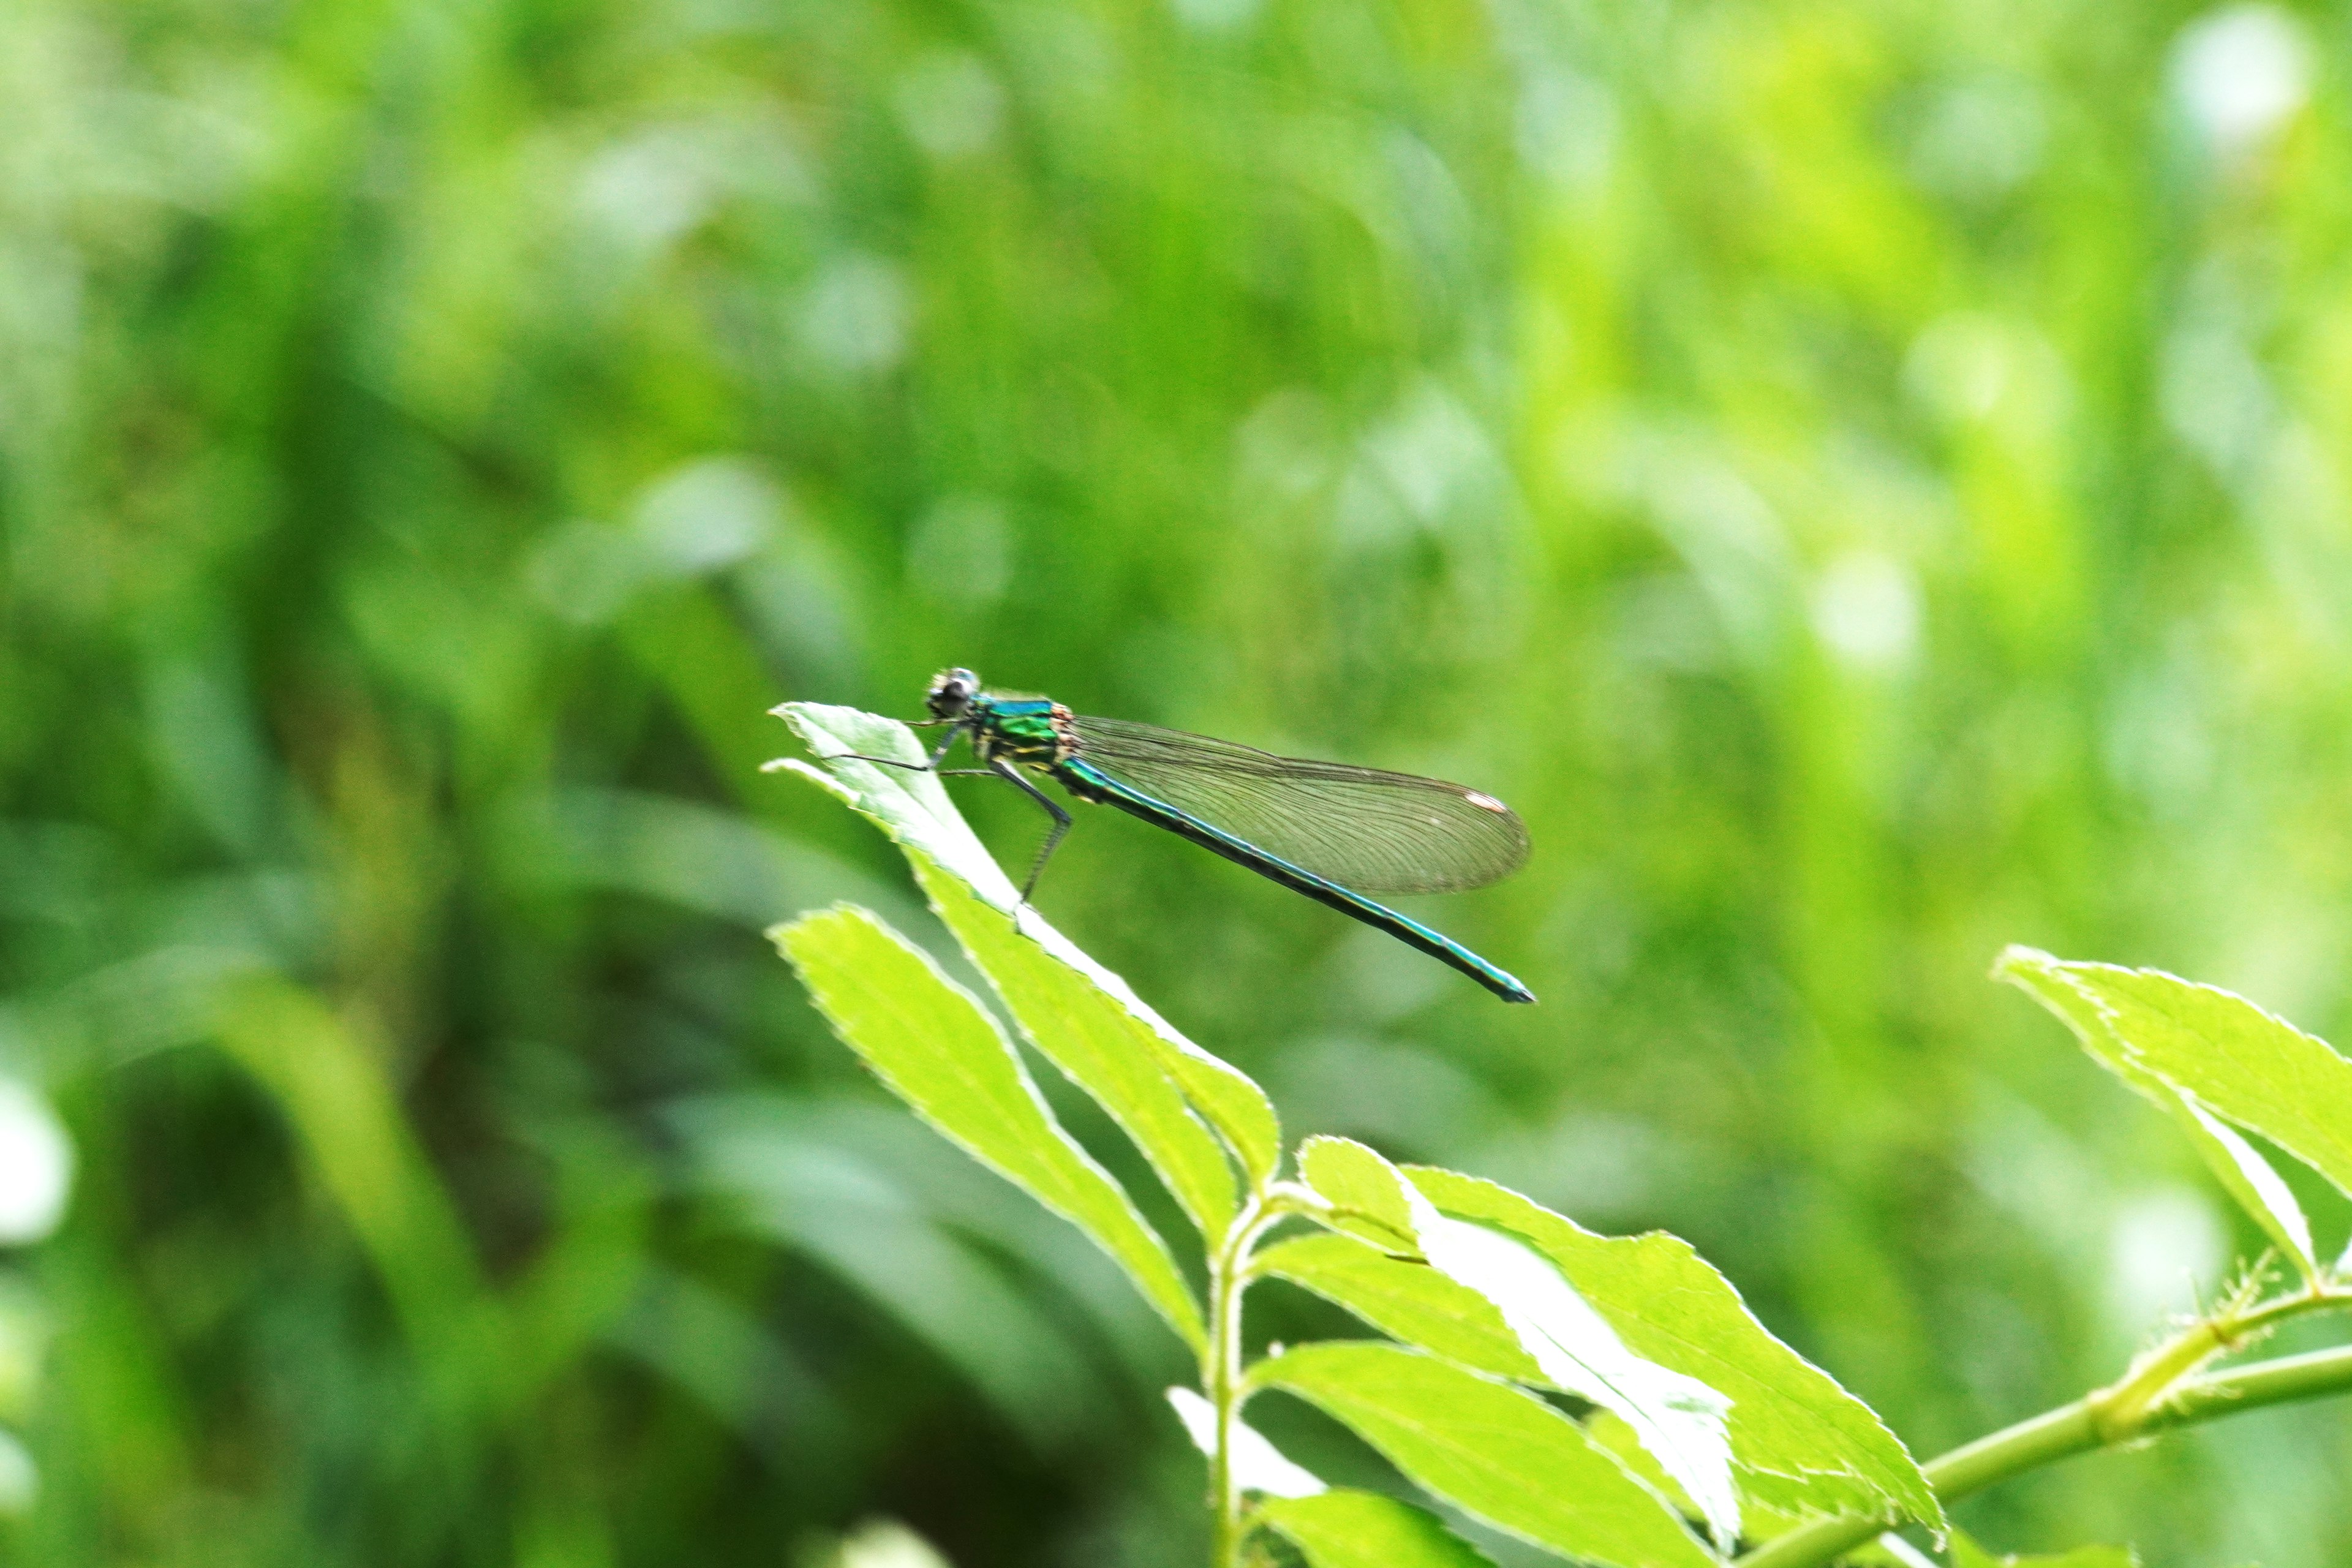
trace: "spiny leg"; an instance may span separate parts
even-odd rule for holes
[[[1022,902],[1027,903],[1048,859],[1071,827],[1073,820],[1069,814],[1002,758],[991,762],[990,771],[1015,784],[1049,814],[1054,825],[1037,854],[1022,892]]]

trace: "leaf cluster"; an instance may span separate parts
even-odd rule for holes
[[[1219,1302],[1202,1303],[1133,1198],[1061,1126],[996,1017],[915,944],[868,912],[841,906],[782,927],[776,936],[833,1026],[892,1091],[940,1132],[1090,1236],[1203,1361],[1205,1445],[1225,1468],[1243,1529],[1276,1533],[1311,1563],[1464,1563],[1475,1552],[1433,1517],[1391,1498],[1330,1490],[1236,1425],[1249,1398],[1276,1390],[1312,1403],[1355,1430],[1433,1497],[1495,1529],[1576,1560],[1664,1568],[1717,1561],[1743,1540],[1743,1510],[1771,1519],[1853,1512],[1941,1522],[1932,1491],[1902,1446],[1866,1408],[1758,1325],[1727,1282],[1675,1237],[1603,1238],[1505,1188],[1455,1172],[1397,1168],[1360,1143],[1309,1138],[1285,1175],[1277,1117],[1258,1086],[1191,1043],[1021,902],[930,777],[845,760],[817,777],[885,827],[906,851],[929,900],[1031,1047],[1095,1099],[1138,1146],[1196,1232]],[[1300,1345],[1260,1361],[1225,1389],[1210,1309],[1233,1310],[1250,1282],[1281,1278],[1344,1306],[1391,1340]],[[786,714],[819,752],[920,758],[902,727],[848,710],[794,704]]]
[[[1967,1489],[1919,1464],[1869,1407],[1766,1331],[1726,1279],[1675,1236],[1602,1237],[1509,1189],[1462,1172],[1394,1164],[1360,1142],[1313,1135],[1286,1151],[1274,1105],[1253,1080],[1190,1041],[1025,905],[929,774],[856,760],[923,756],[903,725],[851,710],[793,703],[779,710],[829,766],[784,762],[880,825],[904,851],[929,901],[1026,1044],[1092,1099],[1135,1144],[1193,1232],[1172,1242],[1059,1121],[999,1016],[916,943],[866,910],[844,905],[801,918],[772,933],[838,1035],[921,1120],[1090,1237],[1201,1361],[1200,1390],[1171,1389],[1171,1404],[1209,1460],[1220,1564],[1303,1561],[1316,1568],[1458,1568],[1486,1560],[1457,1526],[1463,1520],[1572,1561],[1648,1568],[1822,1563],[1900,1524],[1925,1527],[1967,1568],[2000,1561],[1948,1527],[1941,1496]],[[2081,1406],[2094,1441],[2126,1441],[2161,1426],[2198,1369],[2289,1316],[2346,1302],[2287,1184],[2243,1134],[2256,1133],[2352,1194],[2352,1063],[2239,997],[2159,973],[2077,963],[2013,948],[1996,969],[2064,1019],[2096,1059],[2167,1112],[2294,1268],[2293,1287],[2265,1298],[2261,1276]],[[1441,1509],[1326,1484],[1246,1425],[1249,1402],[1270,1393],[1301,1399],[1354,1431]],[[1341,1306],[1383,1337],[1276,1347],[1245,1365],[1238,1331],[1244,1293],[1274,1278]],[[1898,1563],[1921,1559],[1892,1534],[1864,1555]],[[2124,1563],[2129,1555],[2094,1549],[2044,1563]],[[1206,1296],[1192,1286],[1177,1248],[1197,1247]]]

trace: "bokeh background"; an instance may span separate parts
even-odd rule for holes
[[[765,708],[799,698],[909,714],[942,664],[1100,711],[1474,782],[1521,808],[1538,850],[1515,881],[1415,909],[1530,981],[1543,1004],[1510,1009],[1431,962],[1134,823],[1089,815],[1040,892],[1043,910],[1200,1040],[1267,1082],[1289,1122],[1496,1176],[1601,1229],[1673,1228],[1727,1269],[1767,1322],[1872,1403],[1923,1456],[2086,1390],[2258,1247],[2164,1129],[1985,969],[2011,940],[2223,982],[2335,1038],[2352,1037],[2352,148],[2344,6],[1804,0],[18,0],[0,9],[0,1065],[3,1553],[22,1563],[464,1565],[1198,1563],[1201,1468],[1158,1395],[1184,1358],[1085,1246],[887,1104],[821,1026],[759,929],[842,897],[940,941],[879,834],[804,784],[755,771],[791,742]],[[2314,1568],[2352,1556],[2346,1413],[2273,1411],[2010,1485],[1961,1516],[2004,1550],[2130,1537],[2152,1563]],[[970,787],[969,811],[1012,865],[1036,842],[1033,810]],[[1269,1287],[1260,1332],[1345,1329]],[[1363,1461],[1269,1405],[1267,1425],[1318,1463]],[[2305,1184],[2331,1246],[2347,1215]]]

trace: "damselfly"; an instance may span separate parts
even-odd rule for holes
[[[925,699],[931,716],[917,727],[950,726],[950,732],[923,764],[871,756],[858,760],[949,774],[1003,778],[1034,799],[1053,821],[1022,892],[1025,901],[1073,819],[1021,770],[1042,772],[1083,803],[1111,805],[1389,934],[1452,965],[1509,1002],[1532,1003],[1536,997],[1515,977],[1428,927],[1363,895],[1365,891],[1413,893],[1463,890],[1488,884],[1517,869],[1528,856],[1528,837],[1518,816],[1494,796],[1449,783],[1339,763],[1286,758],[1239,744],[1130,721],[1077,716],[1051,700],[984,692],[972,671],[954,668],[936,677]],[[948,770],[940,765],[958,739],[968,739],[979,768]]]

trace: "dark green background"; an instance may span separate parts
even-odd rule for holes
[[[822,1564],[856,1521],[904,1519],[959,1565],[1198,1563],[1200,1468],[1157,1395],[1183,1358],[1083,1246],[890,1109],[820,1026],[758,929],[840,896],[929,929],[881,837],[804,784],[754,771],[789,738],[761,710],[788,697],[910,713],[943,663],[1101,711],[1473,782],[1520,807],[1538,850],[1513,882],[1414,909],[1529,981],[1543,1004],[1510,1009],[1431,962],[1134,823],[1088,813],[1040,895],[1044,910],[1194,1037],[1267,1082],[1289,1122],[1496,1176],[1601,1229],[1673,1228],[1727,1269],[1764,1321],[1874,1405],[1923,1456],[2085,1390],[2257,1244],[2165,1130],[1986,967],[2010,940],[2231,984],[2321,1033],[2351,1034],[2352,186],[2344,12],[2038,0],[954,3],[950,0],[20,0],[0,11],[0,1047],[59,1105],[81,1164],[63,1229],[10,1266],[54,1333],[17,1424],[42,1472],[40,1503],[0,1534],[10,1560],[53,1564]],[[2352,1554],[2341,1409],[2273,1412],[2009,1486],[1962,1514],[2004,1550],[2131,1537],[2153,1563],[2315,1568]],[[961,795],[1009,864],[1030,854],[1035,814],[977,786]],[[1267,1425],[1335,1468],[1362,1461],[1269,1405]],[[1342,1328],[1269,1289],[1265,1332]]]

